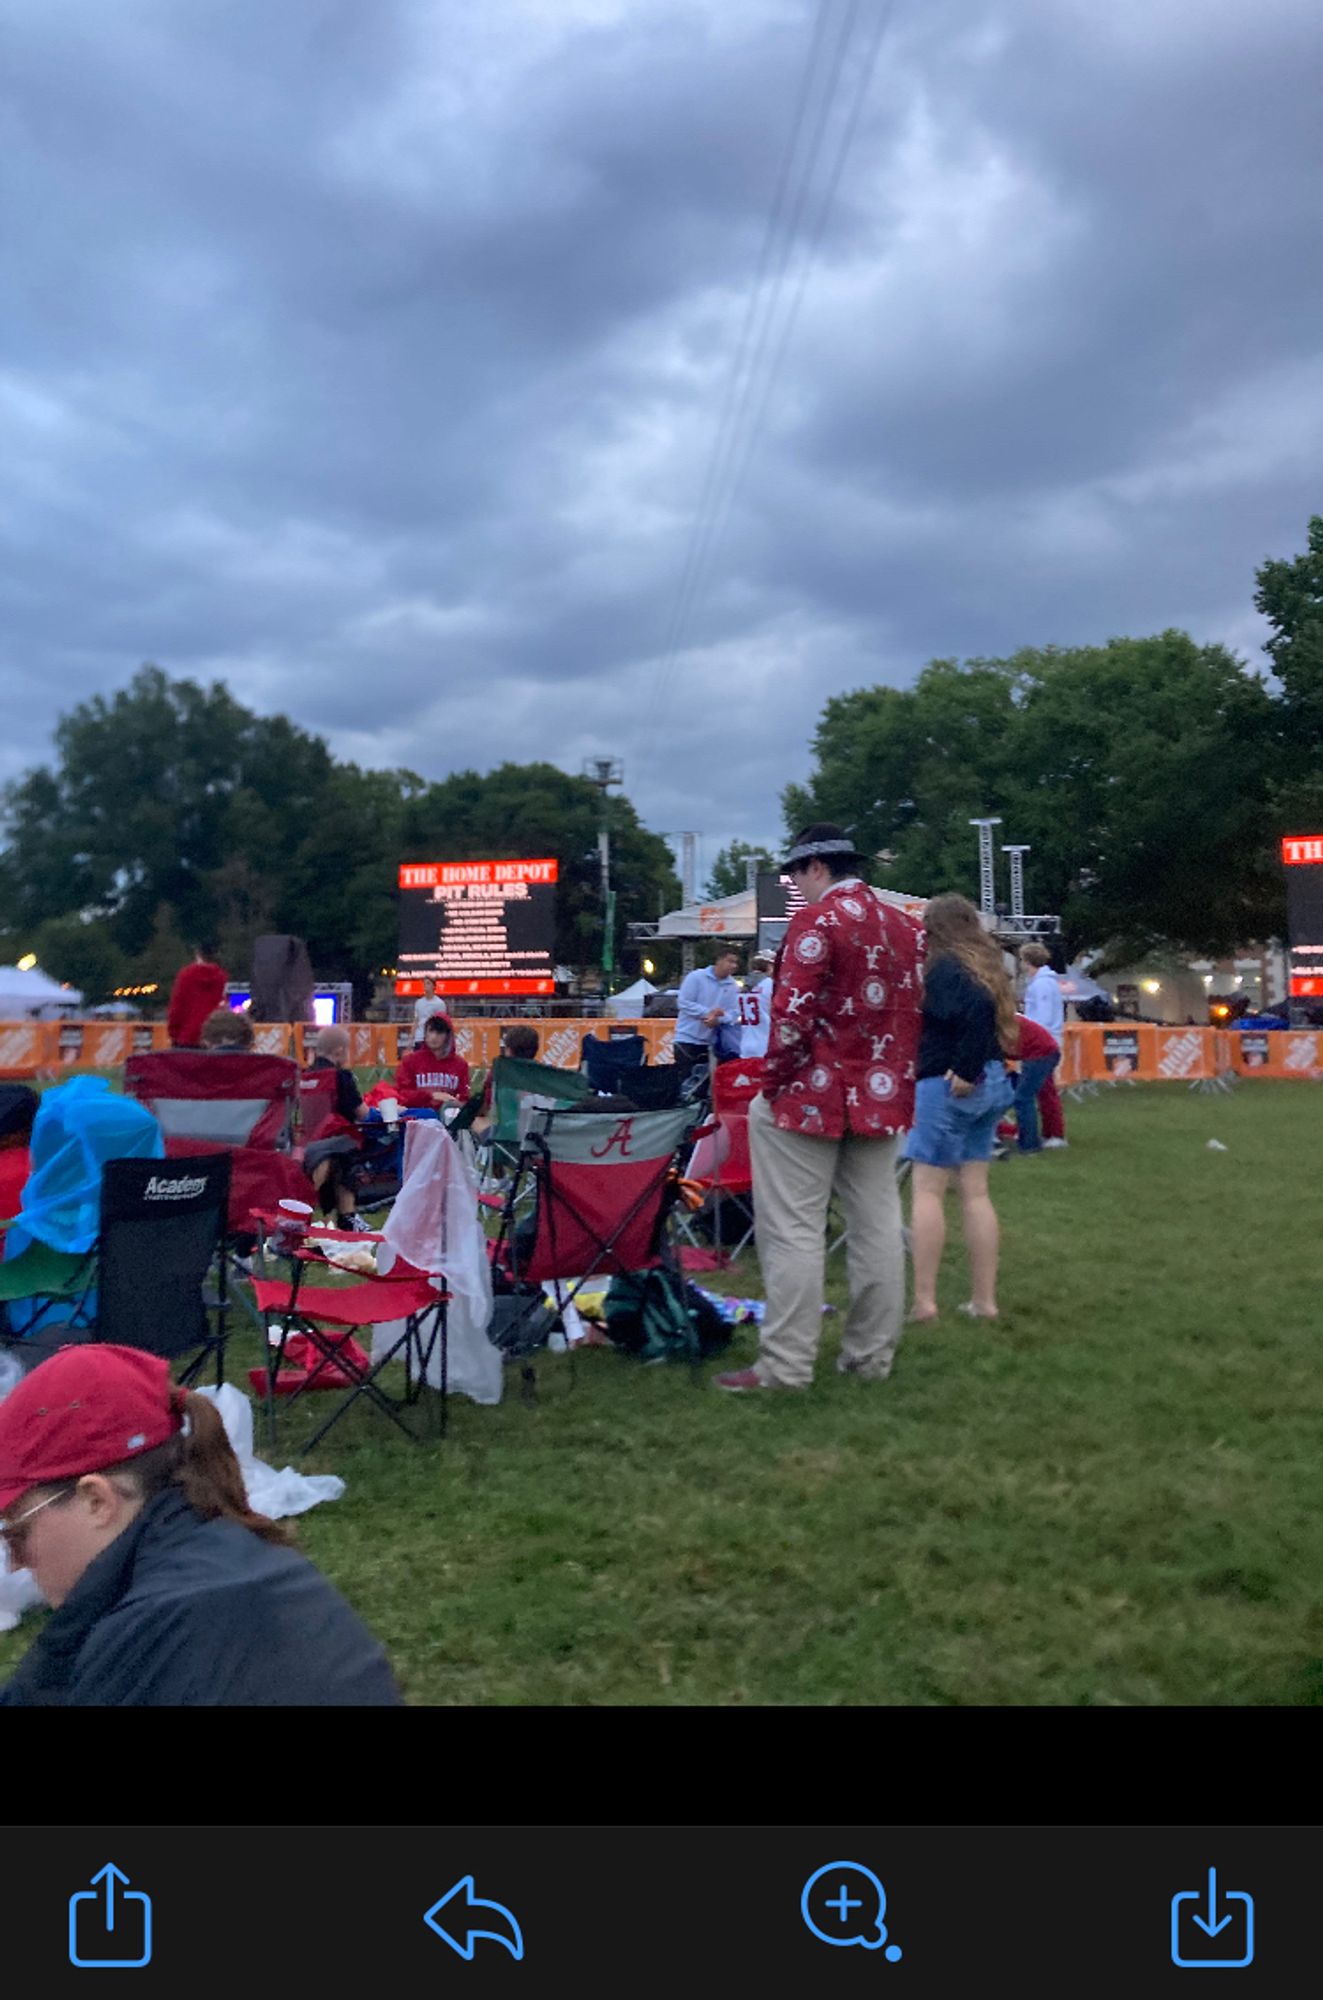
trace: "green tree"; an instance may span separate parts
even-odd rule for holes
[[[557,953],[572,964],[599,962],[602,918],[597,846],[600,799],[596,788],[545,763],[461,773],[433,785],[408,770],[368,771],[335,760],[325,742],[281,717],[261,717],[244,708],[219,684],[206,688],[145,666],[124,691],[79,705],[57,726],[55,759],[9,787],[0,803],[0,935],[36,950],[42,938],[91,983],[168,983],[197,942],[216,954],[236,978],[248,972],[254,938],[270,930],[303,936],[319,976],[368,982],[397,956],[397,866],[401,859],[555,857],[561,865]],[[609,801],[613,883],[617,893],[617,957],[628,922],[654,918],[679,896],[667,843],[643,828],[627,798]]]
[[[169,904],[181,937],[215,948],[219,934],[254,936],[270,919],[269,899],[254,894],[254,875],[278,881],[282,863],[317,827],[334,766],[327,745],[280,717],[262,718],[243,708],[223,686],[171,680],[157,667],[144,667],[125,690],[81,704],[60,721],[56,733],[57,764],[33,771],[7,790],[2,808],[7,860],[0,888],[5,922],[19,926],[70,912],[104,920],[119,948],[131,959],[149,948],[161,904]]]
[[[877,857],[875,880],[917,893],[975,889],[977,851],[971,817],[1000,814],[999,840],[1027,843],[1026,880],[1030,909],[1062,915],[1068,946],[1111,944],[1124,956],[1170,943],[1198,953],[1219,952],[1281,928],[1281,888],[1267,819],[1276,744],[1271,690],[1228,651],[1170,631],[1144,640],[1118,639],[1100,647],[1020,652],[1008,660],[934,661],[910,690],[874,687],[828,702],[815,741],[817,769],[810,784],[784,796],[788,825],[825,817],[853,826],[863,848]]]
[[[118,985],[128,982],[127,963],[104,924],[74,916],[53,917],[37,927],[30,948],[36,954],[40,968],[50,976],[81,991],[87,1006],[95,1006],[109,999]]]
[[[759,870],[770,870],[776,866],[775,858],[764,846],[747,843],[736,839],[718,853],[712,865],[705,892],[708,899],[713,901],[742,893],[747,887],[747,863],[754,862]]]
[[[1282,692],[1277,706],[1279,770],[1274,788],[1275,832],[1310,831],[1323,824],[1323,516],[1309,519],[1306,552],[1290,560],[1267,560],[1257,571],[1256,607],[1268,620],[1272,633],[1265,646]]]

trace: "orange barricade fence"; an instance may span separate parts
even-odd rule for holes
[[[0,1022],[0,1075],[11,1078],[118,1068],[132,1054],[170,1047],[166,1025],[67,1021],[29,1024]],[[488,1066],[498,1056],[501,1035],[508,1026],[532,1027],[539,1038],[539,1061],[561,1068],[578,1068],[585,1034],[607,1039],[612,1028],[644,1035],[649,1063],[672,1061],[674,1026],[673,1020],[611,1021],[584,1019],[521,1020],[458,1019],[455,1024],[457,1052],[474,1068]],[[391,1069],[413,1047],[413,1024],[349,1023],[351,1065]],[[256,1048],[263,1053],[291,1056],[302,1063],[311,1056],[317,1030],[313,1025],[255,1023]]]
[[[1323,1033],[1311,1030],[1287,1030],[1255,1032],[1250,1030],[1228,1036],[1233,1045],[1233,1067],[1238,1075],[1304,1079],[1315,1079],[1323,1075]]]
[[[1312,1080],[1323,1077],[1323,1032],[1308,1030],[1239,1031],[1117,1023],[1108,1025],[1072,1024],[1065,1027],[1059,1082],[1064,1089],[1086,1081],[1201,1081],[1231,1072],[1241,1076]],[[130,1054],[170,1046],[165,1024],[84,1022],[0,1023],[0,1077],[40,1077],[75,1071],[119,1068]],[[457,1048],[471,1068],[486,1067],[498,1056],[501,1033],[509,1026],[533,1027],[539,1039],[539,1061],[561,1068],[578,1068],[584,1035],[607,1039],[612,1029],[643,1034],[650,1064],[672,1061],[675,1022],[671,1020],[608,1021],[592,1019],[502,1020],[460,1019],[455,1023]],[[350,1024],[350,1062],[355,1066],[390,1070],[413,1045],[413,1023],[397,1024]],[[306,1060],[317,1030],[312,1025],[254,1024],[258,1050]]]
[[[1074,1027],[1068,1027],[1063,1031],[1061,1061],[1058,1068],[1056,1080],[1059,1088],[1069,1090],[1089,1080],[1084,1066],[1085,1044],[1080,1030]]]

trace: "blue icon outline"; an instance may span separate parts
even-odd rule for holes
[[[470,1873],[460,1878],[424,1913],[423,1922],[465,1962],[473,1961],[478,1941],[485,1940],[503,1945],[517,1963],[523,1960],[525,1952],[522,1930],[512,1911],[506,1905],[476,1896],[474,1876]],[[470,1912],[477,1910],[492,1912],[504,1918],[509,1925],[512,1937],[497,1931],[465,1927],[463,1943],[438,1920],[438,1914],[462,1891],[465,1899],[465,1908]]]
[[[856,1861],[838,1860],[818,1868],[806,1881],[801,1892],[800,1906],[802,1919],[810,1933],[821,1942],[836,1947],[860,1946],[867,1951],[879,1951],[886,1943],[888,1934],[885,1919],[887,1904],[886,1891],[874,1871]],[[810,1894],[820,1880],[837,1871],[847,1871],[866,1879],[877,1895],[877,1914],[869,1919],[870,1925],[875,1925],[877,1935],[834,1936],[822,1930],[810,1913]],[[846,1897],[844,1883],[840,1891],[841,1920],[844,1925],[847,1908],[865,1907]],[[885,1957],[892,1963],[898,1962],[901,1955],[899,1947],[893,1945],[886,1948]]]
[[[1207,1890],[1178,1892],[1171,1900],[1171,1953],[1173,1965],[1182,1969],[1242,1969],[1253,1963],[1255,1949],[1254,1898],[1246,1892],[1222,1891],[1222,1903],[1241,1903],[1245,1912],[1245,1954],[1237,1958],[1187,1957],[1182,1953],[1180,1935],[1180,1916],[1182,1905],[1200,1903],[1206,1893],[1208,1914],[1207,1922],[1197,1911],[1192,1913],[1194,1922],[1210,1939],[1217,1936],[1233,1919],[1230,1910],[1218,1921],[1218,1896],[1216,1867],[1209,1867]]]
[[[108,1863],[91,1878],[93,1885],[104,1882],[103,1893],[94,1886],[70,1896],[68,1907],[68,1944],[70,1966],[80,1969],[141,1969],[150,1964],[153,1948],[152,1900],[147,1894],[128,1888],[129,1879],[114,1863]],[[104,1899],[106,1908],[106,1932],[113,1933],[115,1927],[116,1883],[121,1885],[118,1897],[120,1903],[138,1903],[143,1909],[144,1937],[142,1956],[134,1958],[102,1958],[86,1959],[79,1955],[77,1935],[77,1914],[79,1905]]]

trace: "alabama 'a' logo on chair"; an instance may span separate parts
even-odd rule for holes
[[[591,1156],[595,1159],[607,1159],[614,1155],[624,1159],[632,1158],[634,1118],[624,1117],[618,1121],[602,1144],[591,1147]]]

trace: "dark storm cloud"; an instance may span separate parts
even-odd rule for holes
[[[4,313],[0,349],[3,774],[43,756],[59,708],[124,681],[142,659],[230,682],[241,698],[318,723],[344,754],[439,775],[455,765],[622,750],[632,794],[654,825],[775,838],[781,784],[802,774],[823,698],[872,679],[906,681],[928,657],[1081,641],[1176,624],[1253,649],[1253,566],[1300,546],[1323,443],[1314,17],[1304,0],[1267,0],[1259,9],[1049,0],[896,7],[858,137],[739,493],[664,675],[675,595],[815,13],[806,0],[514,0],[258,5],[34,0],[10,11],[0,92]]]

